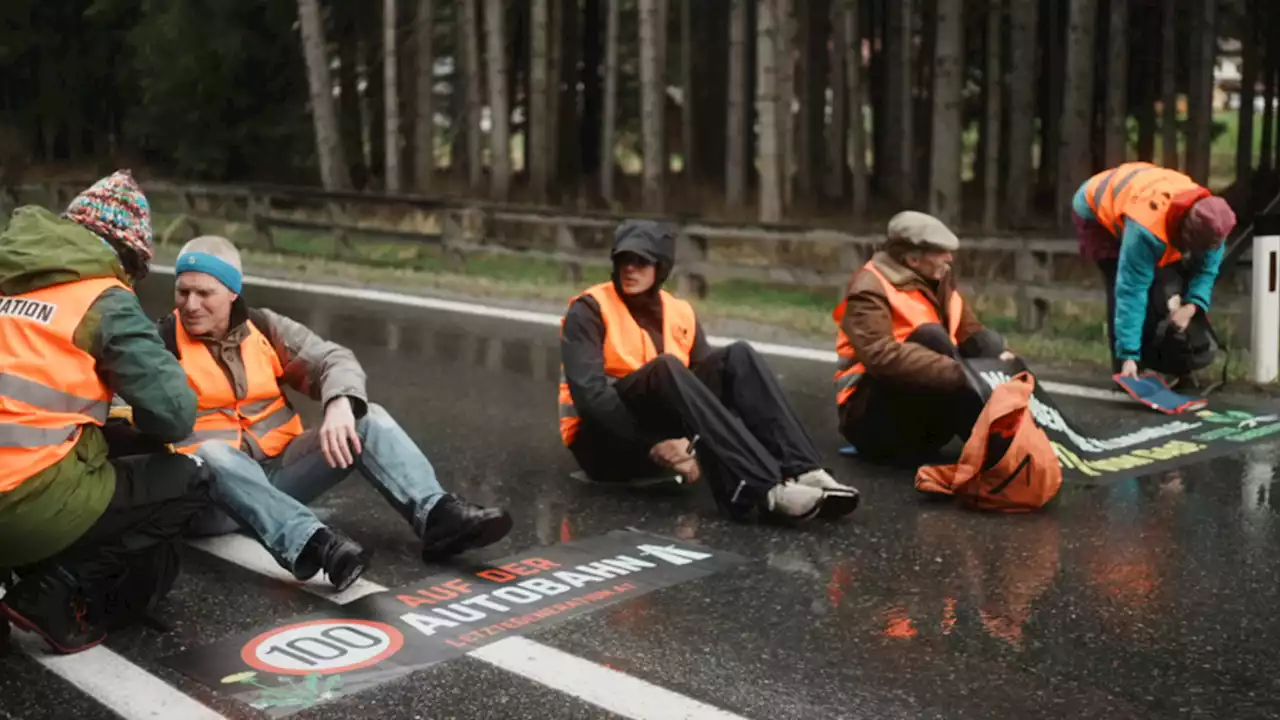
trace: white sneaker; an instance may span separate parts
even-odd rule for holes
[[[772,487],[767,494],[767,509],[771,512],[784,516],[802,521],[808,520],[817,515],[821,509],[825,493],[819,489],[800,484],[793,480],[789,480]]]
[[[824,500],[820,515],[825,519],[836,519],[852,513],[859,506],[859,492],[854,488],[836,481],[825,469],[818,468],[802,474],[796,478],[796,482],[803,486],[819,489],[824,493]]]

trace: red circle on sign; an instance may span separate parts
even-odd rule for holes
[[[369,667],[389,658],[401,649],[404,643],[404,637],[398,629],[385,623],[359,619],[334,619],[330,618],[297,623],[272,629],[256,637],[245,645],[241,652],[241,659],[248,665],[262,672],[287,675],[334,674]],[[260,650],[264,644],[286,635],[298,635],[303,639],[313,639],[297,632],[309,628],[340,628],[354,625],[368,628],[385,635],[385,643],[372,654],[363,653],[351,662],[342,664],[329,664],[323,667],[286,667],[270,663],[260,658]],[[298,658],[299,653],[295,651],[290,657]],[[329,661],[337,658],[322,658]]]

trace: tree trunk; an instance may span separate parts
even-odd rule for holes
[[[693,0],[680,0],[681,19],[680,28],[681,102],[681,150],[683,183],[688,190],[692,190],[695,184],[696,148],[694,140],[694,129],[693,72],[692,68],[693,54]]]
[[[1248,181],[1252,175],[1253,169],[1254,107],[1259,62],[1258,26],[1249,22],[1244,30],[1242,42],[1243,65],[1241,83],[1236,167],[1237,171],[1237,181],[1243,183]],[[1246,0],[1245,9],[1245,18],[1258,17],[1258,0]]]
[[[886,100],[883,114],[877,115],[877,124],[885,123],[888,136],[883,166],[877,157],[877,173],[883,178],[899,205],[908,206],[914,202],[914,145],[912,47],[915,35],[912,26],[914,0],[887,0],[885,48],[886,74]]]
[[[745,200],[746,170],[745,158],[748,108],[746,99],[747,89],[747,47],[748,3],[752,0],[732,0],[730,28],[728,98],[726,132],[726,205],[731,208],[742,206]]]
[[[546,130],[540,137],[546,151],[548,164],[545,174],[546,181],[555,186],[561,160],[560,141],[563,125],[560,121],[562,57],[564,46],[563,18],[566,8],[564,0],[550,0],[547,20],[548,24],[548,54],[546,72],[547,79],[545,92],[546,112],[548,124]]]
[[[1010,1],[1010,86],[1009,90],[1008,175],[1006,190],[1006,211],[1010,226],[1016,228],[1025,227],[1029,219],[1032,182],[1033,152],[1036,111],[1036,81],[1039,76],[1037,58],[1038,2]]]
[[[322,183],[326,190],[346,189],[350,187],[350,179],[332,94],[332,84],[318,0],[299,0],[298,7],[303,48],[307,69],[313,118]]]
[[[619,58],[620,4],[614,0],[609,0],[606,28],[606,46],[603,132],[601,138],[601,168],[600,175],[602,199],[610,205],[614,199],[616,123],[617,121]]]
[[[664,161],[662,143],[664,100],[659,54],[661,44],[659,23],[661,16],[658,3],[666,0],[641,0],[639,21],[643,166],[642,194],[644,210],[651,212],[661,212],[663,203],[663,188],[662,184]]]
[[[1059,225],[1065,228],[1070,222],[1071,200],[1079,184],[1089,177],[1091,171],[1090,144],[1093,113],[1094,42],[1097,14],[1097,0],[1071,0],[1066,53],[1067,78],[1065,88],[1061,151],[1059,162],[1059,174],[1055,196]]]
[[[397,82],[397,21],[396,0],[384,0],[383,17],[383,67],[385,118],[385,190],[390,193],[399,193],[401,188],[400,180],[399,97]]]
[[[775,0],[777,11],[777,25],[776,30],[777,46],[778,122],[781,156],[780,170],[782,189],[782,208],[784,213],[794,205],[794,176],[796,168],[796,121],[792,111],[795,95],[795,61],[794,56],[796,23],[793,11],[794,0]]]
[[[1162,116],[1162,166],[1171,169],[1180,168],[1177,140],[1176,45],[1177,41],[1176,32],[1177,28],[1175,3],[1163,3],[1162,23],[1161,84]]]
[[[988,232],[996,231],[998,224],[1000,189],[1000,155],[1002,132],[1002,95],[1003,73],[1002,62],[1003,0],[991,0],[987,13],[986,38],[986,68],[984,73],[986,84],[986,102],[984,128],[984,159],[983,228]]]
[[[1128,133],[1127,127],[1128,103],[1127,95],[1129,76],[1129,0],[1110,0],[1110,20],[1108,36],[1108,48],[1105,163],[1106,167],[1113,167],[1125,162],[1127,155]]]
[[[491,121],[490,144],[490,185],[491,197],[496,201],[506,201],[509,195],[511,175],[510,135],[510,114],[508,98],[507,69],[505,53],[506,36],[504,30],[504,3],[500,0],[485,0],[486,43]]]
[[[799,115],[798,166],[797,178],[799,191],[804,198],[812,198],[822,185],[824,151],[823,142],[827,103],[828,49],[831,45],[830,0],[798,0],[797,23],[800,31],[798,45],[800,64],[798,76]]]
[[[1199,183],[1207,186],[1209,182],[1213,102],[1213,70],[1216,57],[1216,0],[1201,0],[1192,15],[1193,21],[1193,63],[1191,75],[1192,83],[1188,94],[1189,104],[1189,129],[1187,147],[1187,174]]]
[[[415,173],[416,187],[420,192],[427,193],[432,189],[435,166],[434,75],[435,55],[433,45],[434,18],[433,13],[434,0],[419,0],[415,29],[417,63],[415,138],[415,151],[417,158]]]
[[[553,97],[552,126],[557,129],[550,144],[559,162],[552,166],[551,185],[553,191],[572,191],[576,194],[582,171],[582,161],[579,144],[581,121],[579,113],[578,69],[581,52],[581,17],[577,10],[578,0],[555,0],[560,19],[556,40],[562,50],[555,52],[555,60],[558,71],[552,76],[557,94]]]
[[[364,161],[364,144],[362,138],[362,122],[359,83],[359,51],[355,20],[353,16],[354,0],[343,0],[336,7],[339,12],[337,25],[340,35],[338,40],[340,101],[339,122],[344,149],[347,153],[349,173],[355,187],[363,188],[367,180],[367,171]]]
[[[466,133],[467,151],[468,183],[472,192],[479,192],[483,182],[482,147],[481,126],[484,100],[482,96],[482,75],[484,71],[481,63],[479,41],[477,35],[479,31],[477,19],[478,0],[461,0],[461,36],[463,48],[465,83],[467,129]]]
[[[554,160],[549,154],[548,140],[552,130],[547,112],[548,102],[551,97],[548,87],[548,0],[532,0],[531,51],[530,63],[531,81],[528,102],[529,113],[526,125],[526,151],[525,164],[528,169],[533,200],[540,203],[545,202],[548,184],[548,166]]]
[[[848,124],[846,119],[850,105],[846,81],[845,58],[847,52],[853,52],[854,43],[846,34],[845,22],[846,4],[844,0],[836,0],[831,3],[829,20],[832,32],[828,73],[828,83],[832,91],[831,120],[826,129],[825,195],[836,200],[844,197],[846,175],[848,166],[847,153]]]
[[[781,20],[775,0],[758,0],[757,39],[757,111],[759,118],[759,146],[758,159],[760,179],[760,191],[759,218],[761,222],[778,222],[782,215],[782,197],[779,141],[780,137],[779,128],[780,124],[778,94],[778,24]]]
[[[961,131],[964,72],[963,30],[963,0],[938,0],[936,17],[937,31],[934,59],[932,128],[931,179],[928,208],[930,213],[949,226],[955,227],[961,219]]]
[[[1260,144],[1259,171],[1265,173],[1269,172],[1274,166],[1273,161],[1273,154],[1275,121],[1275,94],[1277,87],[1275,68],[1275,48],[1268,48],[1264,51],[1263,78],[1264,106]]]
[[[848,117],[852,132],[850,138],[850,152],[852,156],[852,187],[854,220],[859,221],[866,219],[870,191],[868,178],[866,125],[864,121],[865,92],[862,69],[862,55],[861,8],[858,0],[843,0],[845,7],[842,21],[846,40],[845,63],[846,92],[849,106]]]
[[[583,174],[591,178],[597,177],[600,172],[602,159],[600,154],[602,142],[603,106],[601,70],[604,64],[602,38],[602,0],[585,0],[583,10],[583,59],[579,81],[583,88],[583,97],[579,147]]]
[[[1048,0],[1044,22],[1047,32],[1045,50],[1047,78],[1041,82],[1047,93],[1045,111],[1041,118],[1042,132],[1040,150],[1039,184],[1042,189],[1053,189],[1059,178],[1060,152],[1063,135],[1064,96],[1067,81],[1062,4],[1073,0]]]

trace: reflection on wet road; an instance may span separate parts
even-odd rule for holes
[[[1085,487],[1069,484],[1049,511],[1027,516],[984,515],[916,495],[909,472],[880,470],[839,456],[828,368],[820,363],[769,359],[838,476],[863,490],[863,506],[848,523],[795,530],[736,524],[718,517],[710,497],[699,490],[639,495],[585,486],[567,478],[575,466],[557,438],[555,404],[559,351],[555,329],[490,319],[250,288],[249,300],[289,315],[353,349],[366,367],[373,399],[386,407],[426,449],[446,486],[481,501],[506,504],[518,518],[512,536],[483,555],[488,558],[632,526],[743,554],[751,563],[708,579],[670,588],[533,635],[536,640],[751,718],[1277,717],[1280,713],[1280,629],[1272,619],[1280,588],[1276,444],[1263,444],[1173,472]],[[317,502],[321,515],[377,551],[370,580],[393,587],[430,573],[415,559],[414,540],[369,487],[354,478]],[[193,646],[298,610],[257,602],[252,617],[228,617],[212,607],[215,586],[246,581],[213,561],[196,560],[176,594],[175,606],[192,617],[164,644]],[[412,688],[503,679],[461,660],[391,684],[378,717],[409,717],[442,709],[420,705]],[[583,707],[560,707],[555,698],[529,700],[513,714],[490,715],[483,697],[450,704],[447,716],[599,717]],[[1063,398],[1059,405],[1085,428],[1101,434],[1124,424],[1117,407]],[[362,696],[318,708],[312,717],[360,717],[370,710]],[[117,650],[144,664],[159,656],[153,641],[123,638]],[[156,277],[141,292],[150,312],[165,312],[168,278]],[[315,406],[304,401],[304,418],[315,421]]]

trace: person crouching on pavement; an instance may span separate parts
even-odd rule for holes
[[[166,453],[115,457],[104,430],[113,394],[133,405],[138,430],[162,443],[181,439],[192,431],[197,401],[178,362],[167,352],[131,287],[147,273],[153,250],[149,204],[127,169],[107,176],[76,197],[61,216],[34,205],[17,209],[0,238],[0,477],[0,581],[9,585],[11,573],[19,578],[0,601],[0,618],[39,635],[57,652],[72,654],[104,641],[108,631],[142,619],[169,589],[177,573],[177,541],[188,524],[208,504],[211,476],[195,459]]]
[[[1180,172],[1136,161],[1097,174],[1080,186],[1073,199],[1073,213],[1082,257],[1099,265],[1107,295],[1108,335],[1114,372],[1136,378],[1141,367],[1176,376],[1175,385],[1188,381],[1194,371],[1205,368],[1213,361],[1209,339],[1211,333],[1206,316],[1224,252],[1224,241],[1236,224],[1236,216],[1228,203]]]
[[[918,461],[942,448],[955,437],[967,438],[983,407],[983,396],[956,358],[999,357],[1011,359],[1002,336],[982,325],[956,288],[950,265],[960,240],[940,220],[923,213],[906,210],[890,219],[885,245],[861,268],[852,274],[844,299],[832,314],[838,326],[837,345],[838,362],[834,380],[841,434],[857,448],[859,456],[878,462]]]
[[[235,531],[238,520],[251,528],[282,565],[304,580],[324,568],[334,586],[345,588],[361,573],[370,556],[356,542],[323,525],[306,505],[357,469],[411,526],[421,541],[421,557],[425,563],[496,542],[508,534],[513,522],[505,509],[479,507],[443,490],[428,459],[385,409],[368,401],[363,368],[349,349],[323,339],[300,323],[265,308],[249,308],[241,294],[241,265],[238,251],[228,239],[207,235],[187,242],[176,261],[175,312],[159,320],[160,335],[182,366],[198,397],[199,413],[193,433],[176,444],[179,452],[197,454],[213,469],[217,499],[236,519],[215,509],[198,518],[193,533],[214,534]],[[282,392],[284,384],[322,403],[325,416],[319,428],[306,429]]]
[[[561,437],[585,473],[596,481],[616,482],[671,472],[697,482],[704,472],[718,506],[739,519],[755,511],[800,522],[816,516],[840,517],[857,509],[858,492],[836,481],[822,466],[819,454],[762,357],[743,341],[715,351],[709,345],[691,305],[661,289],[675,265],[675,229],[669,225],[648,221],[626,221],[616,228],[612,249],[613,279],[590,288],[571,301],[562,324],[562,379],[558,397]],[[697,436],[696,458],[689,451]]]

